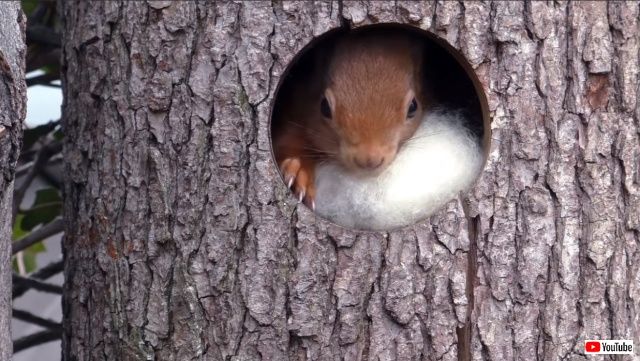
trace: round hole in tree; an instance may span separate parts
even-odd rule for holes
[[[481,173],[489,149],[490,123],[486,98],[479,80],[462,54],[434,34],[410,26],[397,24],[378,24],[353,29],[339,28],[316,38],[295,56],[278,85],[271,116],[271,138],[274,158],[280,170],[284,182],[296,199],[327,220],[345,227],[363,230],[389,230],[414,224],[430,216],[452,199],[471,188]]]

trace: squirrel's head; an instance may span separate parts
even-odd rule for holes
[[[368,172],[378,172],[384,169],[395,157],[401,145],[413,135],[422,120],[425,106],[425,101],[422,89],[421,68],[422,59],[419,45],[407,37],[394,36],[390,37],[376,36],[352,36],[344,39],[336,45],[328,70],[325,86],[317,105],[318,116],[337,136],[338,140],[334,145],[333,151],[344,165],[350,169]]]

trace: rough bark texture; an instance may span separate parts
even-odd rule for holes
[[[66,155],[66,268],[64,356],[66,360],[534,360],[584,360],[583,339],[633,339],[640,348],[640,179],[638,75],[639,7],[638,2],[491,2],[338,1],[334,2],[62,2],[65,31],[64,63]],[[290,59],[312,38],[344,23],[355,25],[389,21],[408,23],[437,33],[463,52],[478,73],[489,99],[493,137],[486,171],[467,199],[453,201],[440,213],[418,226],[393,233],[355,233],[327,224],[296,204],[282,183],[271,158],[268,128],[270,108],[278,81]]]
[[[12,316],[11,289],[11,258],[14,175],[22,138],[22,123],[26,114],[25,56],[26,48],[24,35],[26,23],[19,1],[12,2],[0,2],[0,360],[11,360],[12,348],[10,325]]]

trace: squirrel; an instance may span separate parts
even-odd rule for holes
[[[298,79],[294,84],[283,90],[284,99],[276,120],[279,125],[274,131],[273,141],[276,160],[288,187],[292,188],[298,199],[312,209],[316,209],[316,173],[318,166],[329,161],[335,161],[347,172],[363,177],[379,175],[391,164],[404,143],[413,136],[423,119],[424,112],[429,106],[429,95],[423,83],[423,49],[419,40],[406,34],[391,32],[352,32],[338,39],[332,49],[319,50],[302,80]]]
[[[274,154],[286,184],[294,191],[299,200],[325,218],[347,227],[371,230],[388,230],[408,225],[424,219],[473,184],[481,172],[485,159],[482,140],[484,135],[480,101],[470,77],[456,60],[441,46],[414,33],[387,28],[374,31],[350,31],[334,37],[335,42],[316,45],[310,55],[292,68],[288,79],[282,84],[274,110],[273,136]]]

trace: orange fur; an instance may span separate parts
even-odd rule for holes
[[[385,168],[394,158],[402,143],[412,136],[418,127],[427,101],[422,86],[422,67],[421,47],[419,42],[403,34],[389,32],[385,33],[351,33],[339,39],[330,57],[322,62],[321,54],[315,70],[318,74],[292,85],[283,96],[287,97],[278,123],[281,129],[274,133],[275,154],[286,181],[293,180],[294,191],[305,200],[306,204],[313,207],[315,194],[314,176],[316,165],[324,159],[338,159],[344,167],[356,172],[375,173]],[[331,111],[331,118],[325,118],[319,108],[323,97],[327,98]],[[409,105],[414,97],[418,105],[414,116],[408,120],[407,113]]]

